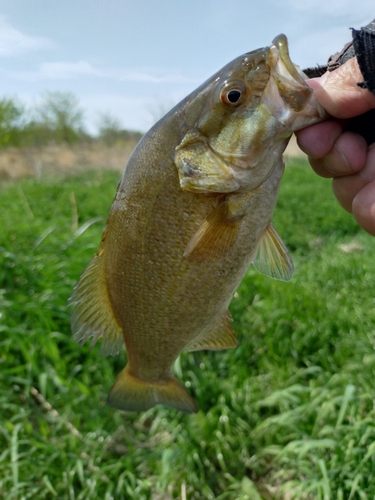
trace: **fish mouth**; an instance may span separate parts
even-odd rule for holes
[[[292,78],[297,82],[303,85],[305,85],[303,73],[298,71],[297,68],[290,59],[288,43],[287,37],[283,34],[280,34],[272,40],[272,45],[270,46],[270,50],[276,67],[278,62],[281,62]]]
[[[305,108],[310,99],[313,92],[305,82],[305,75],[297,69],[290,58],[287,38],[284,34],[280,34],[273,39],[272,44],[269,48],[269,63],[271,67],[274,79],[277,85],[279,93],[286,105],[294,111],[298,112]]]

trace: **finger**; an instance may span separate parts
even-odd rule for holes
[[[296,133],[298,145],[303,152],[314,158],[323,158],[331,151],[335,142],[342,133],[342,126],[337,120],[328,120],[323,122],[315,124],[301,130]]]
[[[358,134],[351,132],[345,132],[337,138],[329,152],[322,158],[317,158],[309,157],[309,161],[312,167],[317,174],[323,177],[329,178],[333,177],[346,176],[358,172],[365,166],[367,151],[367,144],[364,138]],[[330,141],[326,138],[326,144],[328,145]],[[322,146],[322,151],[326,150]]]
[[[338,177],[333,179],[332,184],[333,191],[337,199],[343,208],[350,213],[353,213],[353,203],[354,199],[361,190],[366,186],[368,182],[363,179],[358,175],[351,175],[342,177]]]
[[[365,165],[367,153],[367,144],[365,139],[361,135],[351,132],[345,132],[338,137],[331,151],[325,156],[324,161],[325,166],[328,171],[333,173],[334,176],[339,176],[346,175],[360,171]]]
[[[324,178],[331,178],[335,177],[335,173],[334,175],[330,170],[328,170],[325,164],[324,159],[320,159],[309,157],[308,159],[310,164],[312,168],[315,172],[318,175]]]
[[[356,211],[363,218],[365,217],[364,213],[366,209],[362,207],[368,206],[369,194],[367,191],[367,185],[375,180],[375,143],[368,150],[368,154],[366,159],[365,166],[358,173],[351,175],[342,177],[338,177],[334,179],[332,184],[334,193],[340,203],[348,212],[352,212]],[[362,200],[361,192],[366,188],[365,192],[366,196]]]
[[[359,115],[375,107],[375,96],[366,89],[363,89],[356,84],[363,81],[363,77],[360,71],[356,58],[352,58],[333,72],[327,72],[321,77],[307,80],[308,85],[314,89],[314,94],[316,98],[325,110],[331,115],[337,118],[348,118]]]
[[[371,234],[375,236],[375,144],[372,144],[369,149],[368,155],[365,167],[358,175],[366,184],[358,193],[353,200],[352,206],[353,214],[361,227]]]
[[[375,179],[366,185],[356,196],[353,201],[353,214],[356,220],[361,227],[371,234],[375,236]]]

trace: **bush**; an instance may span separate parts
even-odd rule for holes
[[[23,123],[22,124],[23,119],[24,109],[22,105],[18,104],[16,100],[11,98],[3,98],[0,102],[0,147],[13,146],[18,146],[20,142]]]

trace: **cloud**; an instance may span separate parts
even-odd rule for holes
[[[200,79],[190,78],[178,73],[165,72],[161,70],[136,68],[132,69],[108,68],[109,69],[96,68],[89,62],[85,61],[69,62],[59,62],[45,62],[40,64],[37,70],[33,71],[17,71],[1,69],[0,70],[4,75],[15,79],[33,82],[47,80],[69,80],[84,77],[93,77],[115,81],[124,82],[132,82],[155,83],[195,84],[200,83]]]
[[[91,75],[100,76],[97,71],[95,71],[91,64],[85,61],[79,61],[75,63],[60,62],[44,63],[40,64],[38,72],[29,73],[30,77],[33,75],[35,79],[52,79],[57,80],[75,78],[75,77]]]
[[[14,28],[9,22],[5,16],[0,15],[0,56],[7,57],[14,56],[23,53],[43,49],[50,48],[54,45],[52,41],[42,37],[35,37],[27,35]]]
[[[129,70],[116,68],[102,69],[95,68],[88,62],[84,61],[80,61],[75,63],[66,63],[62,62],[52,63],[45,63],[40,66],[40,75],[52,79],[62,79],[90,75],[105,79],[110,79],[116,81],[143,82],[146,83],[185,83],[193,81],[181,74],[173,73],[166,73],[160,70],[147,69],[137,68]]]
[[[99,78],[106,78],[118,81],[130,81],[139,82],[162,83],[166,82],[171,83],[185,83],[188,79],[182,75],[170,73],[166,74],[159,71],[143,69],[132,69],[126,70],[117,68],[103,69],[94,68],[92,64],[86,61],[79,61],[74,63],[66,62],[61,62],[41,63],[39,70],[35,75],[37,77],[57,80],[62,79],[74,78],[82,76],[95,76]]]

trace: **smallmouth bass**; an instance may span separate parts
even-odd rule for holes
[[[289,57],[286,36],[278,35],[270,46],[244,54],[228,64],[177,105],[143,137],[126,165],[111,208],[98,252],[81,276],[70,299],[72,307],[71,325],[74,338],[81,344],[91,337],[92,346],[102,336],[102,355],[115,355],[125,343],[129,363],[116,379],[108,395],[108,404],[118,409],[141,411],[161,403],[186,412],[198,412],[198,405],[172,373],[172,366],[181,351],[233,348],[237,345],[228,310],[232,296],[251,263],[261,272],[276,279],[289,280],[293,273],[293,264],[271,221],[284,168],[282,154],[293,132],[325,118],[325,114]]]

